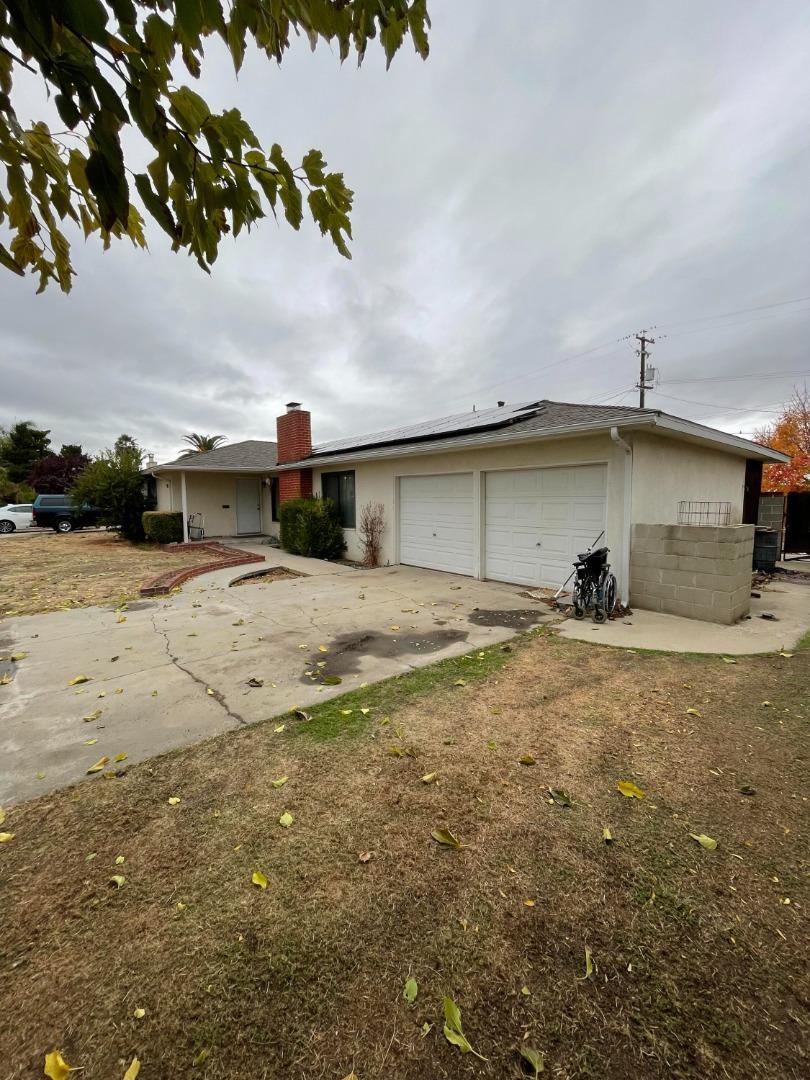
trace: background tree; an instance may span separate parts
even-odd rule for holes
[[[762,489],[766,491],[777,491],[785,493],[795,491],[810,491],[810,394],[805,386],[802,390],[795,389],[782,414],[773,424],[757,432],[755,437],[758,442],[791,456],[790,464],[772,464],[764,466]]]
[[[226,437],[222,435],[207,435],[195,433],[183,436],[183,441],[189,444],[189,448],[182,451],[182,456],[188,455],[201,452],[208,452],[215,449],[227,441]]]
[[[123,434],[117,439],[113,449],[105,451],[89,464],[81,474],[73,486],[70,493],[74,501],[81,504],[85,503],[98,507],[102,512],[101,523],[119,529],[122,536],[129,540],[138,542],[144,539],[142,516],[144,510],[149,509],[144,480],[141,474],[142,452],[133,438]]]
[[[79,453],[66,456],[64,453],[47,455],[36,462],[27,478],[27,483],[38,493],[63,493],[68,492],[91,461],[89,456],[81,452],[78,446]]]
[[[83,449],[81,444],[63,444],[61,447],[59,452],[60,456],[68,458],[73,458],[87,455],[83,455]]]
[[[0,5],[0,160],[6,165],[5,186],[0,186],[0,225],[5,221],[13,236],[8,249],[0,243],[0,263],[17,274],[37,273],[41,292],[53,278],[67,292],[74,274],[68,240],[59,223],[69,217],[86,235],[98,233],[106,249],[113,237],[128,236],[136,246],[145,246],[142,216],[131,201],[130,176],[143,208],[169,236],[173,251],[185,247],[208,272],[224,234],[248,228],[265,214],[261,196],[274,215],[279,208],[293,228],[300,228],[305,193],[312,220],[347,258],[352,196],[340,173],[328,173],[320,150],[310,150],[294,168],[276,143],[266,152],[237,108],[214,112],[197,92],[177,81],[179,62],[194,79],[200,76],[205,39],[217,34],[227,45],[238,74],[250,39],[270,58],[280,63],[293,37],[304,35],[314,49],[319,40],[335,44],[342,61],[354,50],[361,63],[369,41],[378,35],[388,63],[409,34],[419,55],[428,56],[426,0],[228,0],[5,0]],[[20,66],[42,78],[66,131],[53,133],[43,120],[21,123],[14,108],[14,77]],[[120,132],[132,123],[148,145],[133,153],[128,169]],[[150,155],[154,155],[145,171],[131,171]]]
[[[50,431],[36,428],[33,421],[18,421],[8,430],[0,434],[0,464],[5,470],[10,483],[20,484],[25,482],[36,461],[49,453],[50,441],[49,437]]]

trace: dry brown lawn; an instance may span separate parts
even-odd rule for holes
[[[145,545],[133,545],[108,532],[89,532],[66,535],[35,534],[13,539],[4,538],[0,552],[0,617],[18,614],[32,614],[75,607],[83,607],[118,602],[135,597],[144,583],[163,571],[212,561],[210,552],[185,550],[175,554]]]
[[[84,1080],[117,1080],[135,1054],[142,1063],[140,1079],[202,1077],[208,1080],[342,1080],[520,1077],[522,1042],[544,1053],[545,1074],[556,1078],[781,1078],[807,1077],[807,717],[810,653],[743,658],[738,662],[604,649],[540,632],[503,651],[497,647],[347,695],[314,711],[311,719],[265,723],[132,768],[121,780],[99,780],[10,809],[3,827],[16,837],[0,847],[0,966],[3,995],[0,1077],[39,1077],[45,1052],[58,1047]],[[450,1046],[442,1034],[442,999],[447,994],[461,1007],[464,1032],[483,1060]],[[452,829],[465,846],[453,852],[430,840],[434,828]],[[619,780],[633,780],[647,795],[641,802],[618,793]],[[571,795],[570,809],[548,801],[549,786]],[[409,975],[419,983],[412,1007],[401,994]],[[717,850],[704,850],[689,833],[715,837]],[[256,869],[269,879],[264,891],[250,883]],[[585,979],[585,948],[593,955],[594,975]],[[285,809],[295,818],[287,830],[277,824]]]

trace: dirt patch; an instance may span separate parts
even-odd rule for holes
[[[109,1080],[137,1053],[144,1077],[219,1080],[337,1080],[348,1075],[403,1080],[507,1080],[521,1076],[516,1048],[524,1042],[545,1054],[545,1074],[564,1080],[730,1080],[798,1080],[807,1073],[807,741],[810,653],[737,659],[667,656],[591,646],[541,633],[517,644],[485,681],[469,676],[495,649],[447,663],[447,679],[407,698],[408,682],[424,687],[429,668],[368,689],[366,726],[320,744],[305,735],[309,723],[264,723],[132,768],[120,781],[97,780],[8,810],[4,828],[17,835],[0,849],[0,968],[14,1020],[3,1027],[0,1074],[40,1076],[44,1053],[58,1046],[87,1080]],[[486,1060],[460,1054],[442,1035],[444,995],[458,1002],[467,1039]],[[453,852],[430,840],[436,828],[451,829],[465,845]],[[647,797],[627,799],[616,790],[618,780],[633,780]],[[570,810],[549,801],[549,785],[571,794]],[[409,976],[420,988],[412,1007],[402,997]],[[689,833],[717,838],[717,850],[704,850]],[[250,884],[256,869],[269,879],[265,891]],[[285,809],[294,817],[290,829],[277,825]],[[348,697],[356,719],[362,690]],[[585,948],[595,967],[586,979]]]
[[[187,549],[174,553],[144,545],[133,545],[108,532],[64,535],[35,535],[3,543],[0,564],[0,617],[36,613],[121,602],[137,597],[142,584],[162,572],[210,562],[210,552]]]
[[[358,631],[336,637],[329,645],[327,653],[313,660],[306,668],[300,681],[304,683],[328,681],[330,677],[341,677],[359,672],[362,658],[366,656],[388,659],[417,655],[439,653],[450,645],[467,640],[469,635],[466,631],[442,629],[422,634],[394,634],[388,635],[375,631]]]
[[[269,584],[277,580],[305,577],[310,576],[283,566],[278,566],[248,573],[236,579],[230,583],[230,587],[249,585]]]
[[[479,626],[492,626],[511,628],[517,631],[528,629],[541,622],[548,619],[548,613],[542,610],[534,609],[516,609],[490,610],[474,609],[468,617],[470,622]]]

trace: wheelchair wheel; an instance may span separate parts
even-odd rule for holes
[[[599,623],[604,623],[607,619],[607,614],[604,608],[597,606],[594,609],[593,616],[594,622]]]
[[[585,609],[575,602],[573,608],[574,618],[578,620],[582,620],[585,616]]]
[[[615,610],[617,598],[617,584],[615,575],[611,573],[606,578],[604,589],[604,609],[608,616],[612,615],[613,611]]]

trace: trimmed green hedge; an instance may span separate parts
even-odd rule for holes
[[[143,529],[147,540],[163,544],[183,542],[183,517],[181,512],[145,511],[142,516]]]
[[[281,547],[288,552],[305,556],[327,559],[339,559],[346,547],[337,506],[332,500],[319,498],[301,498],[282,502],[279,509]]]

